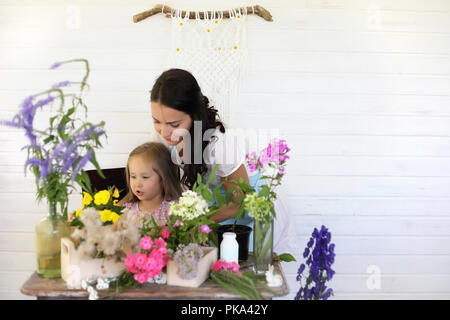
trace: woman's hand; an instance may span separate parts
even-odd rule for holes
[[[227,220],[233,215],[237,213],[239,209],[237,205],[237,199],[241,196],[241,192],[235,189],[233,192],[233,197],[231,203],[223,205],[221,209],[210,218],[217,223]],[[247,172],[245,166],[242,164],[239,168],[228,176],[223,178],[221,178],[225,191],[227,191],[231,188],[235,188],[236,187],[235,183],[230,181],[235,180],[240,181],[241,177],[248,186],[249,184],[249,180]]]

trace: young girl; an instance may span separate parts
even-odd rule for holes
[[[171,201],[177,201],[181,194],[181,187],[177,167],[171,160],[171,155],[169,151],[162,143],[152,142],[147,142],[134,149],[130,154],[127,162],[126,173],[126,177],[128,189],[128,193],[119,203],[119,205],[125,206],[127,210],[127,218],[133,220],[141,225],[144,218],[150,218],[152,215],[159,226],[163,226],[167,221]]]

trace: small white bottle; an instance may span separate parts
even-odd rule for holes
[[[239,255],[239,246],[237,241],[236,240],[236,233],[230,232],[225,232],[223,235],[223,239],[220,245],[220,259],[229,263],[234,262],[239,263],[238,259]]]

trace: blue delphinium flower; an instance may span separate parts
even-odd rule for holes
[[[335,255],[334,250],[335,246],[332,242],[330,245],[331,238],[331,234],[326,227],[322,225],[321,229],[314,228],[312,235],[308,242],[302,257],[307,258],[306,263],[309,268],[309,275],[306,277],[302,275],[305,269],[305,264],[301,264],[298,270],[296,280],[302,284],[302,280],[305,279],[306,283],[302,285],[294,298],[296,301],[301,299],[305,300],[312,299],[317,300],[321,299],[326,300],[333,294],[333,290],[331,288],[327,288],[326,282],[331,280],[336,272],[330,267],[334,262]]]

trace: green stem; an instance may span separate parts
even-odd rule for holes
[[[254,244],[257,263],[260,265],[262,262],[266,253],[270,249],[272,241],[272,234],[270,231],[270,235],[266,239],[267,233],[270,229],[271,225],[271,221],[267,222],[255,220],[255,242]]]
[[[260,300],[264,299],[259,292],[256,287],[252,279],[250,279],[244,276],[235,274],[230,271],[213,271],[211,274],[213,279],[221,281],[223,283],[218,283],[226,288],[235,293],[244,296],[248,296],[254,299]],[[227,288],[223,285],[224,281],[227,285]]]

